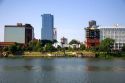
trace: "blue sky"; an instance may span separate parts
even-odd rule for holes
[[[4,41],[3,40],[4,29],[3,31],[4,25],[10,24],[8,25],[14,25],[19,22],[24,23],[29,23],[34,27],[35,31],[35,37],[39,39],[40,37],[41,39],[41,29],[42,23],[41,14],[48,13],[52,13],[50,14],[54,15],[54,25],[57,30],[58,41],[60,41],[60,38],[64,36],[65,37],[69,39],[69,41],[72,39],[76,39],[82,42],[85,40],[85,34],[84,27],[88,26],[88,21],[91,20],[96,20],[98,25],[111,25],[118,24],[125,25],[125,0],[0,0],[0,41]]]

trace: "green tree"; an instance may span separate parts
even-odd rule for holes
[[[85,50],[85,45],[83,44],[80,45],[80,50]]]
[[[62,49],[60,45],[58,45],[57,48],[58,51],[62,51],[60,50]]]
[[[107,38],[103,40],[102,39],[100,46],[99,45],[99,50],[105,52],[110,52],[112,50],[114,42],[115,42],[113,39]]]
[[[12,52],[10,53],[15,54],[17,51],[17,44],[16,44],[9,46],[9,52]]]
[[[70,46],[71,44],[72,46],[72,51],[79,50],[79,48],[80,42],[78,40],[74,39],[73,39],[69,42]],[[75,45],[72,44],[77,44]]]
[[[78,40],[72,39],[69,43],[70,45],[75,44],[80,44]]]
[[[59,42],[57,40],[53,40],[52,42],[53,44]]]
[[[48,43],[46,44],[44,49],[46,50],[44,51],[52,52],[54,48],[51,43]]]
[[[49,40],[41,40],[42,45],[43,47],[48,43],[52,44],[53,42]]]
[[[41,41],[39,40],[33,40],[30,42],[29,43],[27,47],[27,51],[42,51],[43,50]]]
[[[41,42],[37,41],[37,42],[34,47],[34,51],[42,51]]]

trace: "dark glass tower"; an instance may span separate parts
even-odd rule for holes
[[[41,15],[42,17],[42,23],[41,36],[41,40],[51,40],[52,42],[53,38],[53,33],[54,23],[54,19],[53,15],[49,14],[45,14]]]

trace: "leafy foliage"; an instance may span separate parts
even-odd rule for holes
[[[103,40],[102,40],[100,45],[99,48],[100,51],[107,52],[111,51],[111,50],[113,47],[113,45],[115,41],[113,39],[107,38]]]
[[[80,50],[85,50],[85,45],[83,44],[80,45]]]
[[[80,44],[78,40],[72,39],[69,44],[71,45],[74,44]]]

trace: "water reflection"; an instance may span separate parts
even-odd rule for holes
[[[114,72],[118,71],[117,72],[119,71],[123,72],[121,71],[125,71],[125,67],[104,67],[92,66],[86,66],[86,71],[105,71],[109,72],[110,71],[116,71]]]
[[[125,61],[123,60],[108,60],[90,59],[71,58],[52,58],[48,59],[44,58],[45,59],[37,58],[33,58],[31,59],[0,59],[0,79],[2,82],[0,83],[124,83],[125,81],[124,76],[125,78]]]

